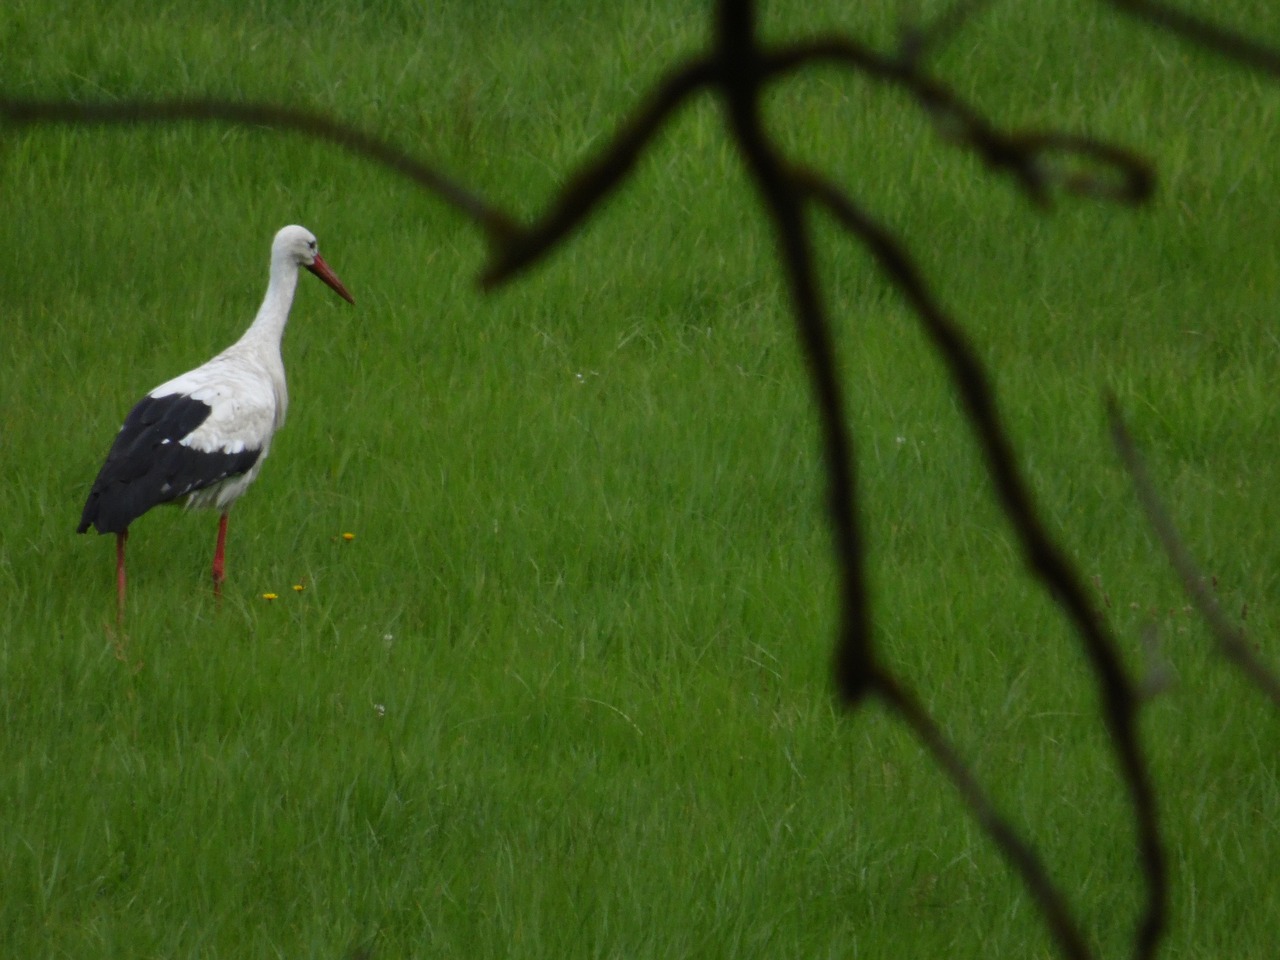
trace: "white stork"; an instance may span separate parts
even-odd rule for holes
[[[355,301],[318,252],[316,237],[302,226],[281,228],[273,240],[269,286],[253,323],[237,342],[204,364],[154,388],[128,414],[89,493],[77,532],[85,533],[92,524],[100,534],[115,533],[117,540],[117,620],[123,622],[125,598],[125,550],[130,524],[154,506],[169,503],[221,511],[212,570],[215,595],[220,596],[225,573],[224,553],[229,509],[258,475],[275,433],[284,422],[288,401],[281,346],[301,267],[307,268],[351,304]]]

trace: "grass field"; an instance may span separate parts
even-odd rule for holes
[[[510,287],[481,295],[482,238],[432,197],[343,152],[267,131],[209,127],[0,130],[0,463],[0,937],[6,957],[246,957],[1047,957],[1054,951],[1032,902],[917,743],[878,706],[844,714],[830,696],[834,587],[815,417],[768,234],[711,101],[681,112],[628,187],[555,257]],[[971,157],[945,147],[904,97],[829,69],[803,74],[776,90],[775,131],[797,156],[830,172],[905,236],[991,369],[1024,470],[1055,533],[1092,583],[1137,672],[1153,669],[1144,636],[1172,682],[1142,716],[1171,869],[1169,958],[1271,958],[1280,921],[1280,723],[1265,701],[1217,658],[1148,530],[1107,438],[1102,396],[1116,395],[1190,546],[1268,662],[1280,663],[1280,433],[1276,428],[1280,283],[1280,88],[1078,0],[1065,4],[997,3],[941,53],[936,70],[1001,122],[1089,131],[1148,153],[1161,174],[1158,198],[1140,211],[1070,200],[1045,217]],[[940,363],[865,253],[823,222],[821,264],[849,391],[879,642],[1061,884],[1101,957],[1126,955],[1140,896],[1130,820],[1078,641],[1022,566]],[[667,63],[705,40],[709,16],[692,4],[339,3],[8,3],[0,11],[0,93],[11,96],[233,95],[329,110],[444,166],[486,196],[529,216],[610,131]],[[217,611],[207,581],[216,517],[157,510],[133,526],[127,637],[115,635],[112,540],[73,534],[88,487],[127,408],[151,386],[205,359],[240,335],[263,294],[271,234],[291,221],[307,225],[358,302],[353,309],[304,276],[284,346],[293,407],[260,479],[232,514],[227,597]],[[881,43],[893,38],[895,4],[775,3],[767,13],[775,37],[836,25]],[[1280,13],[1260,0],[1196,6],[1280,39]]]

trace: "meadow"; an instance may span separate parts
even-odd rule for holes
[[[0,131],[0,944],[6,957],[314,957],[1049,957],[1055,952],[1035,905],[919,744],[879,705],[843,710],[829,680],[836,594],[816,418],[769,232],[711,99],[683,109],[624,189],[554,256],[510,285],[482,293],[483,239],[468,222],[394,174],[302,137],[223,125]],[[1165,958],[1271,957],[1280,920],[1280,721],[1264,698],[1218,657],[1149,529],[1109,440],[1102,398],[1114,395],[1190,548],[1263,659],[1280,664],[1280,438],[1276,416],[1280,287],[1280,86],[1081,0],[1059,4],[995,3],[939,52],[934,71],[1002,123],[1093,132],[1146,154],[1159,171],[1158,195],[1140,210],[1069,198],[1043,214],[971,156],[948,146],[904,96],[836,70],[807,70],[775,90],[773,130],[794,156],[827,171],[905,238],[989,368],[1023,469],[1055,535],[1092,585],[1135,673],[1158,686],[1141,717],[1172,877]],[[821,279],[836,322],[870,555],[876,639],[1061,885],[1099,956],[1126,956],[1141,895],[1131,820],[1079,641],[1024,566],[940,361],[866,252],[819,217]],[[706,41],[710,13],[699,3],[510,4],[489,0],[269,3],[8,0],[0,11],[0,94],[25,97],[234,96],[321,109],[384,135],[528,217],[625,116],[664,67]],[[311,228],[357,306],[303,276],[284,346],[293,406],[258,481],[232,512],[225,601],[217,607],[207,579],[217,517],[157,509],[132,528],[127,630],[115,630],[112,538],[73,533],[89,484],[132,401],[238,338],[262,298],[271,234],[293,221]],[[886,46],[894,40],[898,5],[776,2],[766,10],[773,37],[837,28]],[[1280,39],[1280,12],[1260,0],[1187,5]]]

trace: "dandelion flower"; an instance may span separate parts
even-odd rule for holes
[[[278,597],[277,593],[267,592],[262,594],[263,599],[269,601],[275,601]]]
[[[305,590],[305,585],[301,583],[297,583],[293,585],[292,589],[296,592],[300,593]]]
[[[345,541],[351,541],[355,539],[355,534],[351,532],[344,532],[342,535],[342,539]]]

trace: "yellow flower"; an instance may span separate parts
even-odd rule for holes
[[[347,541],[351,541],[355,539],[355,534],[351,532],[344,532],[342,535],[343,540]]]
[[[296,583],[298,584],[294,584],[292,589],[296,592],[301,592],[305,589],[305,585],[301,583]]]
[[[263,599],[270,601],[276,600],[278,597],[278,595],[274,593],[268,592],[262,594]]]

